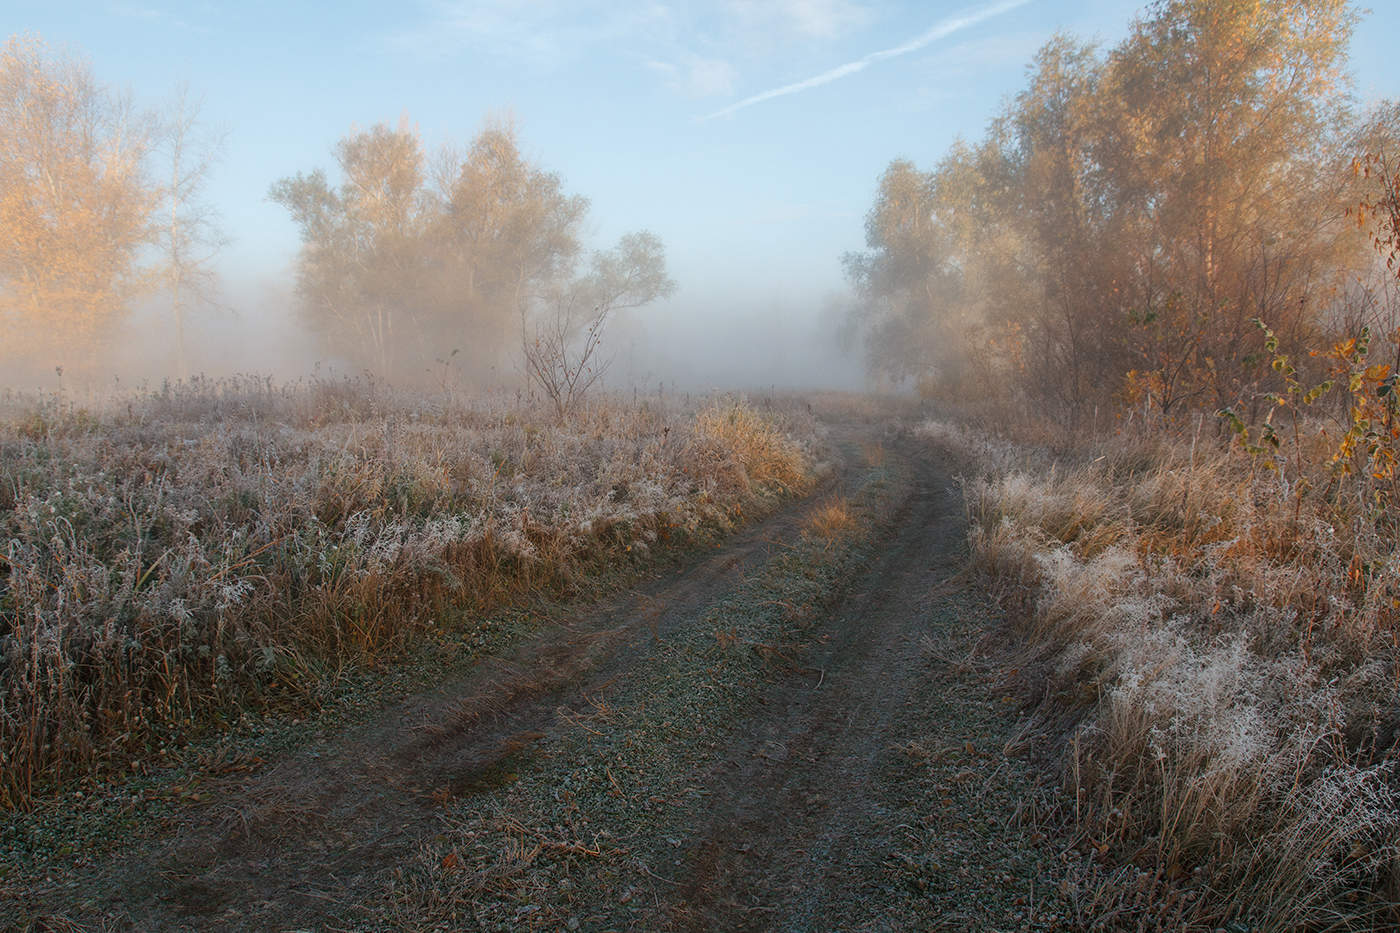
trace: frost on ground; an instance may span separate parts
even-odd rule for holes
[[[163,743],[181,741],[212,715],[264,696],[295,696],[327,671],[391,657],[436,626],[461,623],[463,613],[541,588],[565,592],[584,583],[588,569],[637,559],[654,546],[726,530],[744,513],[807,483],[816,428],[810,418],[732,400],[708,402],[697,412],[662,400],[594,405],[564,422],[508,397],[467,402],[397,392],[368,381],[321,381],[284,387],[252,379],[169,388],[84,407],[58,397],[4,399],[0,414],[0,807],[16,807],[56,783],[123,767]]]
[[[1204,925],[1231,918],[1277,926],[1366,928],[1395,922],[1400,871],[1400,795],[1394,750],[1400,711],[1393,689],[1400,671],[1391,608],[1393,572],[1357,574],[1358,562],[1393,568],[1397,553],[1372,532],[1347,542],[1314,508],[1293,508],[1275,473],[1250,470],[1230,451],[1122,438],[1057,463],[1043,450],[1028,450],[957,424],[925,424],[921,434],[983,466],[965,482],[974,562],[1011,610],[1012,628],[1030,652],[1026,688],[1039,705],[1043,745],[1058,762],[1086,838],[1126,866],[1200,893],[1190,916]]]

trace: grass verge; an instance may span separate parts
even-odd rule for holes
[[[1398,923],[1400,812],[1395,747],[1400,728],[1400,655],[1377,602],[1387,597],[1379,566],[1356,566],[1392,558],[1356,546],[1354,532],[1280,487],[1283,473],[1256,470],[1236,452],[1198,437],[1176,442],[1160,436],[1110,439],[1058,458],[943,421],[923,428],[930,441],[959,452],[974,474],[965,483],[974,567],[999,594],[1022,651],[1015,662],[1026,696],[1038,712],[1032,742],[1059,768],[1084,850],[1097,856],[1088,903],[1101,924],[1169,929],[1373,929]]]

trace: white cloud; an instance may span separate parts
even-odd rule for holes
[[[836,37],[868,23],[873,16],[869,7],[853,0],[729,0],[728,9],[741,26],[748,30],[775,31],[807,38],[827,39]]]
[[[620,4],[590,0],[430,0],[426,22],[390,36],[390,46],[416,54],[452,54],[468,49],[525,60],[537,65],[554,66],[587,53],[601,43],[638,38],[667,23],[671,12],[662,3]]]
[[[547,73],[605,55],[650,71],[674,93],[696,100],[734,94],[742,70],[785,56],[788,46],[838,39],[874,22],[878,0],[670,0],[621,4],[606,0],[421,0],[416,21],[388,38],[391,49],[418,56],[450,56],[465,52],[507,59]],[[906,43],[871,53],[796,82],[755,94],[709,115],[706,119],[726,115],[749,106],[840,80],[883,60],[907,54],[1030,0],[1002,0],[994,5],[949,17]]]
[[[864,70],[872,64],[906,55],[919,50],[943,38],[1026,4],[1031,0],[1004,0],[993,5],[955,15],[941,21],[923,33],[902,44],[867,54],[861,58],[835,67],[811,77],[750,96],[701,118],[707,120],[729,115],[746,108],[769,100],[797,93],[827,84]]]
[[[668,87],[693,98],[713,97],[732,93],[737,75],[735,67],[727,60],[716,58],[709,58],[691,53],[684,53],[678,62],[652,60],[647,62],[648,67],[663,76]]]

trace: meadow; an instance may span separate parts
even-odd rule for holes
[[[372,667],[400,656],[437,628],[470,626],[483,609],[541,594],[586,593],[616,568],[640,564],[655,550],[706,541],[808,484],[818,427],[802,409],[752,405],[740,399],[593,400],[564,419],[513,394],[462,400],[453,393],[402,392],[367,378],[277,384],[265,379],[196,380],[97,400],[9,393],[0,399],[0,808],[22,808],[53,788],[120,773],[255,706],[296,709],[311,689],[349,667]]]

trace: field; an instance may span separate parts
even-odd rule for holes
[[[276,923],[355,929],[759,929],[818,915],[845,929],[945,922],[972,929],[1373,929],[1396,921],[1400,815],[1393,766],[1400,664],[1388,512],[1356,508],[1355,486],[1382,482],[1358,471],[1326,483],[1342,414],[1269,454],[1242,444],[1227,421],[1135,424],[1072,443],[1027,419],[1010,439],[980,420],[873,397],[600,401],[565,423],[511,396],[463,402],[348,381],[280,387],[244,381],[187,386],[88,407],[60,398],[8,399],[4,697],[7,807],[0,913],[22,929],[261,928]]]
[[[1347,474],[1333,455],[1349,424],[1345,407],[1337,419],[1313,413],[1294,439],[1275,452],[1240,443],[1224,419],[1195,418],[1186,427],[1149,423],[1059,448],[1010,441],[975,427],[935,419],[922,426],[923,434],[966,458],[972,568],[1007,610],[1009,631],[1021,646],[1015,672],[1036,715],[1026,739],[1062,778],[1073,822],[1118,870],[1102,880],[1106,913],[1156,924],[1250,922],[1268,928],[1368,928],[1393,922],[1400,875],[1400,797],[1393,763],[1400,716],[1395,537],[1385,478],[1367,467]],[[1191,909],[1169,918],[1172,887],[1201,893]],[[1129,910],[1120,900],[1146,883],[1156,897]]]
[[[977,0],[964,9],[858,0],[751,0],[710,4],[417,4],[229,30],[216,4],[164,12],[103,3],[79,18],[32,10],[0,46],[0,931],[1097,931],[1245,933],[1400,930],[1400,107],[1400,4],[1323,0],[1152,0],[1131,16],[1116,5]],[[151,98],[169,65],[196,81]]]
[[[395,392],[368,381],[317,382],[284,387],[250,379],[189,385],[81,406],[61,396],[6,398],[0,435],[0,625],[5,663],[0,676],[0,806],[21,807],[43,789],[121,771],[257,704],[297,705],[348,665],[378,665],[402,653],[436,627],[469,625],[473,613],[539,592],[585,591],[597,570],[637,561],[658,544],[699,541],[808,483],[813,423],[794,412],[763,414],[739,400],[707,402],[696,412],[663,401],[591,406],[566,424],[511,397],[472,403]]]

